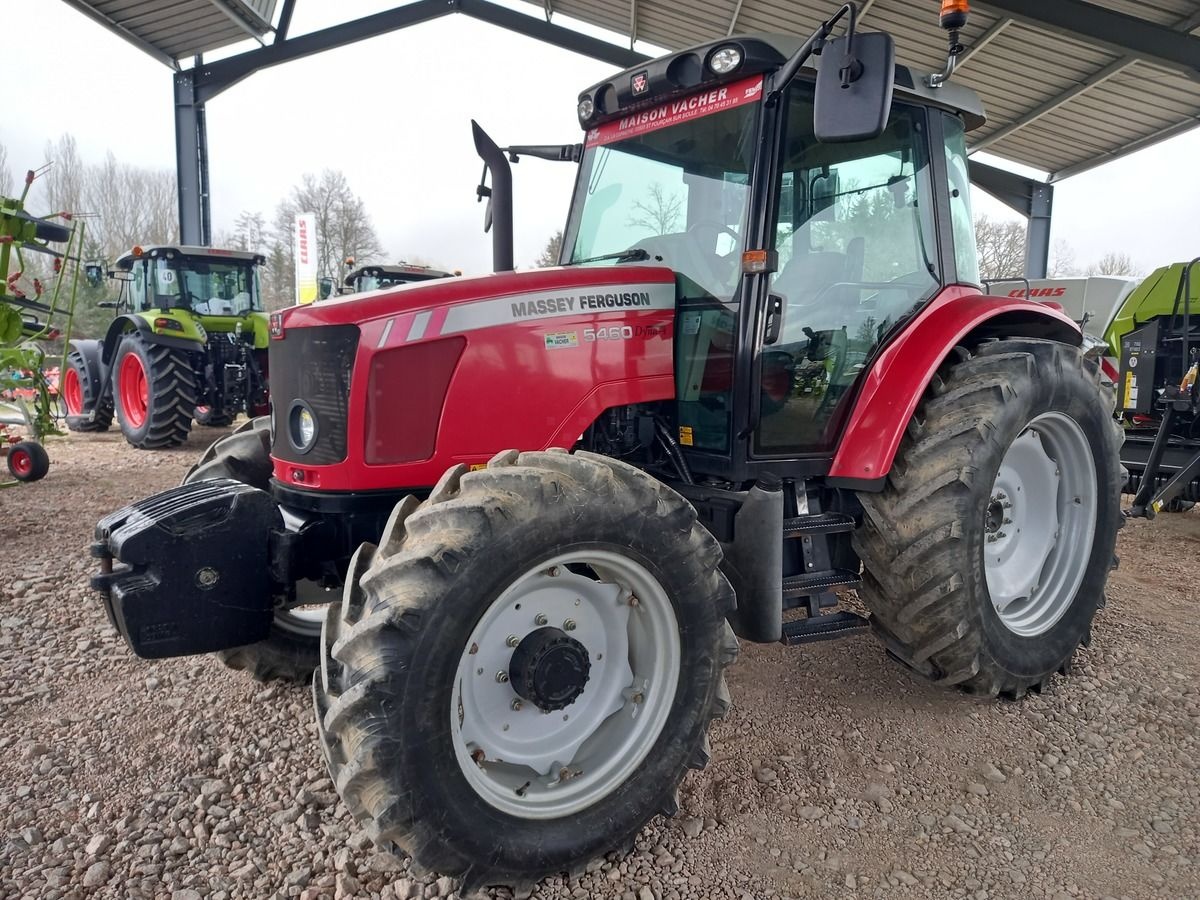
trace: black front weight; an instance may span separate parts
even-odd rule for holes
[[[96,526],[92,555],[101,561],[101,572],[90,580],[93,588],[100,592],[110,620],[138,657],[157,658],[204,653],[253,643],[267,638],[273,616],[273,594],[281,591],[270,579],[270,534],[283,529],[282,514],[268,493],[233,480],[223,478],[192,483],[154,495],[106,516]]]

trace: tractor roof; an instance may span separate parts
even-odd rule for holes
[[[454,273],[434,269],[430,267],[408,264],[396,265],[369,265],[360,267],[350,272],[345,279],[345,283],[349,286],[356,278],[366,275],[377,277],[406,277],[416,280],[451,277]]]
[[[671,97],[738,80],[780,68],[803,44],[805,39],[794,35],[746,34],[710,41],[636,65],[612,76],[582,92],[578,98],[592,97],[596,112],[592,119],[583,124],[586,129],[608,120],[628,115],[634,110],[656,105]],[[935,89],[928,86],[926,74],[898,64],[895,73],[895,95],[925,105],[934,105],[962,114],[968,131],[982,126],[987,121],[982,102],[973,90],[952,82]],[[716,75],[705,65],[712,51],[725,46],[737,46],[742,52],[742,62],[734,71],[724,75]],[[633,77],[643,74],[649,88],[639,87],[639,98],[633,95]],[[805,68],[815,70],[814,57]]]
[[[136,247],[119,257],[116,263],[117,267],[127,271],[131,269],[134,261],[142,257],[154,258],[170,253],[191,257],[208,257],[214,259],[230,259],[243,260],[261,264],[265,263],[265,257],[260,254],[246,251],[230,250],[200,246],[180,245],[149,245]]]

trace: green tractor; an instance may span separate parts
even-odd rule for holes
[[[117,313],[103,340],[73,340],[62,379],[62,394],[67,410],[67,426],[74,432],[107,431],[116,415],[127,442],[143,450],[177,446],[186,440],[193,421],[208,426],[227,426],[241,411],[252,417],[266,414],[269,405],[267,361],[268,321],[263,309],[258,270],[265,258],[256,253],[185,246],[136,247],[118,259],[111,276],[122,282],[118,300],[109,304]]]

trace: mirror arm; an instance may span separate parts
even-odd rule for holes
[[[767,98],[768,105],[774,105],[803,65],[813,55],[818,53],[835,26],[843,16],[850,14],[848,34],[850,38],[842,68],[844,85],[855,79],[847,76],[853,73],[855,60],[850,57],[853,40],[853,33],[857,18],[857,8],[854,3],[846,3],[829,19],[821,24],[809,38],[773,76]]]
[[[521,156],[527,156],[552,161],[579,162],[582,156],[583,144],[566,144],[562,145],[518,145],[502,148],[505,153],[509,154],[509,160],[513,163],[519,162]]]

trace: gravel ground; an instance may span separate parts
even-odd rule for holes
[[[866,636],[798,649],[746,646],[730,678],[735,708],[714,730],[712,764],[685,781],[679,818],[650,824],[630,857],[606,862],[573,885],[547,879],[534,896],[658,900],[690,897],[1125,898],[1200,896],[1200,780],[1197,776],[1200,654],[1195,613],[1200,562],[1199,511],[1131,524],[1122,532],[1116,573],[1090,649],[1079,653],[1075,674],[1018,703],[981,702],[932,689],[901,670]],[[455,896],[450,880],[410,873],[407,864],[375,852],[339,803],[319,759],[306,689],[260,685],[206,657],[148,662],[136,660],[112,631],[85,580],[95,564],[86,555],[92,527],[99,515],[175,482],[217,431],[198,428],[187,448],[156,454],[133,451],[114,433],[54,441],[48,479],[0,498],[0,897],[318,898]]]

